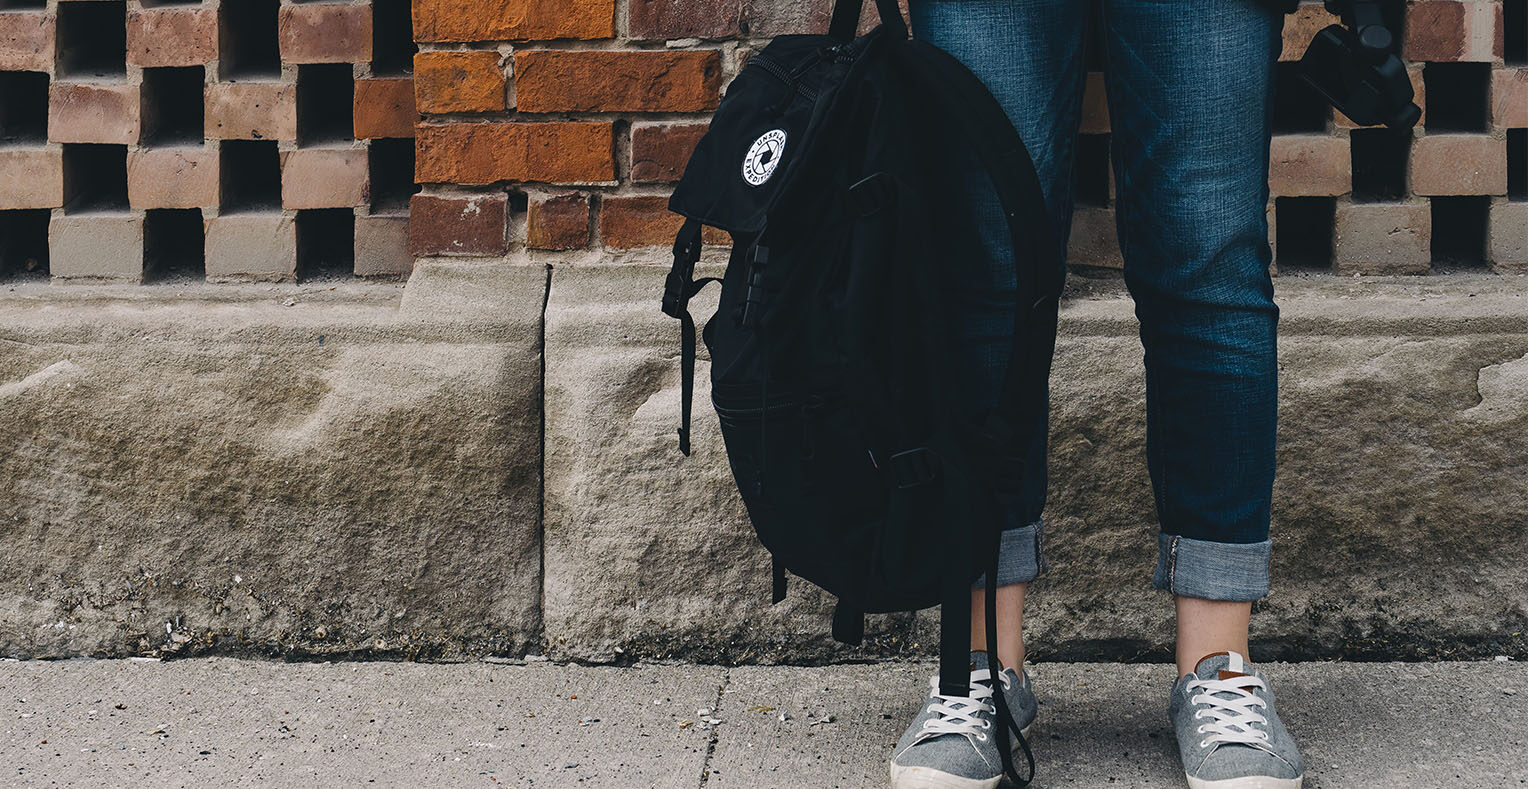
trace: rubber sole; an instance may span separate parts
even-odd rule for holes
[[[893,762],[890,766],[891,789],[995,789],[1002,784],[1002,775],[989,779],[977,779],[958,776],[929,767],[917,766],[901,766]],[[1027,739],[1032,727],[1021,729],[1021,734]],[[1015,740],[1012,746],[1016,755],[1021,753]]]
[[[1303,777],[1290,779],[1256,776],[1217,780],[1203,780],[1190,776],[1186,776],[1190,789],[1302,789]]]

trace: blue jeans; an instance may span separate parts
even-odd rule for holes
[[[1249,602],[1268,593],[1270,503],[1275,465],[1277,308],[1273,300],[1266,216],[1272,82],[1283,18],[1251,0],[1102,0],[1103,53],[1116,193],[1116,220],[1127,286],[1135,302],[1146,368],[1147,460],[1161,532],[1154,586],[1186,597]],[[981,78],[1010,116],[1035,161],[1054,231],[1064,247],[1071,227],[1073,161],[1085,78],[1084,45],[1088,4],[1082,0],[910,0],[913,34],[952,53]],[[962,271],[961,363],[977,378],[975,390],[994,395],[1007,363],[1014,277],[1006,227],[989,186],[975,186],[978,229],[990,254]],[[1041,514],[1046,500],[1046,428],[1042,422],[1028,456],[1022,512],[1010,513],[997,584],[1027,582],[1044,570]]]

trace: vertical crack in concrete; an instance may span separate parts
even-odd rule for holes
[[[705,787],[708,782],[711,770],[711,762],[719,740],[720,725],[725,725],[727,721],[723,719],[723,723],[712,726],[702,766],[698,787]],[[711,716],[720,720],[721,704],[725,690],[730,682],[730,668],[724,668],[723,673],[712,708]]]
[[[550,646],[546,628],[546,545],[546,509],[545,498],[547,459],[547,429],[546,386],[547,364],[546,358],[547,316],[553,272],[552,266],[548,263],[545,268],[545,278],[539,325],[538,351],[540,368],[540,378],[537,394],[539,417],[539,428],[538,445],[542,460],[540,466],[537,509],[537,540],[539,584],[538,621],[540,632],[540,648],[542,654],[547,654]]]

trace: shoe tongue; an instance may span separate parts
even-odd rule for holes
[[[1195,673],[1199,679],[1207,680],[1211,679],[1222,680],[1251,675],[1251,668],[1243,656],[1234,652],[1222,651],[1206,655],[1196,664]]]

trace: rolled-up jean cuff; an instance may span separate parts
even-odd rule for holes
[[[1002,534],[998,559],[997,586],[1003,586],[1032,581],[1045,571],[1042,541],[1043,523],[1038,521],[1033,524],[1019,528],[1005,530]],[[973,589],[985,588],[985,569],[982,576],[972,585]]]
[[[1271,541],[1243,544],[1214,542],[1159,533],[1159,555],[1153,579],[1153,587],[1181,596],[1218,601],[1251,602],[1266,596],[1269,590],[1269,565],[1271,553]]]

